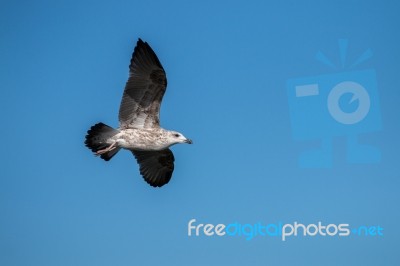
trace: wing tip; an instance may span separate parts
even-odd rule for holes
[[[164,72],[164,69],[161,63],[156,54],[149,44],[148,43],[144,41],[139,37],[135,47],[132,55],[131,60],[130,68],[132,67],[132,63],[135,61],[135,57],[136,57],[140,54],[144,57],[150,58],[149,59],[150,61],[158,67],[162,69]]]
[[[170,179],[171,181],[173,171],[172,171],[165,173],[163,176],[158,178],[154,180],[147,179],[143,176],[145,180],[150,186],[155,187],[161,187],[169,183]]]
[[[146,42],[144,42],[139,36],[137,43],[137,45],[142,44],[146,44]]]

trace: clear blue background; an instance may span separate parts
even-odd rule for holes
[[[400,34],[399,3],[395,1],[199,1],[16,1],[1,1],[0,8],[0,87],[1,91],[0,214],[0,265],[335,265],[399,265],[399,170]],[[375,55],[357,69],[375,68],[377,75],[383,130],[361,136],[363,142],[373,144],[382,151],[382,160],[380,164],[354,165],[345,162],[345,137],[334,139],[334,166],[330,169],[300,169],[296,163],[300,152],[319,142],[303,143],[292,141],[285,82],[291,78],[333,73],[332,69],[315,60],[316,51],[323,51],[335,64],[340,62],[337,41],[340,37],[349,39],[348,61],[352,62],[369,47]],[[92,124],[100,121],[118,127],[118,108],[127,77],[130,57],[138,37],[149,42],[158,55],[168,75],[168,89],[163,102],[161,118],[163,127],[176,130],[193,139],[195,144],[175,146],[176,168],[171,182],[159,190],[147,185],[139,174],[137,163],[129,152],[123,151],[108,163],[94,157],[83,144],[85,133]],[[203,223],[261,222],[346,223],[353,225],[381,225],[384,229],[384,237],[296,237],[284,242],[277,238],[259,237],[247,242],[243,237],[187,237],[187,223],[192,217]]]

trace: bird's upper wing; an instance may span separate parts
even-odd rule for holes
[[[150,128],[159,127],[159,114],[161,102],[167,86],[167,81],[165,72],[155,53],[147,43],[139,39],[133,53],[130,65],[129,79],[126,84],[121,103],[119,113],[120,128],[124,129],[129,128]]]
[[[132,151],[140,167],[140,172],[143,177],[147,183],[154,187],[160,187],[166,184],[170,181],[174,168],[174,155],[170,149],[164,149],[166,150],[154,151]]]

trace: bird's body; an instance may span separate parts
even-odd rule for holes
[[[181,133],[160,128],[159,114],[161,102],[166,89],[167,83],[165,72],[155,53],[148,44],[139,39],[133,53],[130,66],[129,78],[125,87],[119,112],[119,119],[120,125],[117,130],[102,123],[98,123],[91,127],[86,136],[85,145],[90,149],[98,156],[107,161],[111,159],[120,149],[126,149],[131,151],[137,160],[140,166],[140,172],[144,178],[151,186],[158,187],[162,186],[169,182],[174,168],[174,157],[169,147],[175,144],[182,143],[193,143],[190,139],[185,138]]]
[[[106,143],[111,145],[115,142],[118,147],[134,151],[157,151],[162,150],[168,148],[174,144],[174,138],[170,138],[171,134],[180,134],[173,131],[169,131],[162,128],[156,128],[154,129],[123,129],[117,134],[108,139],[107,139]],[[186,139],[182,139],[183,142],[187,142]]]
[[[150,150],[156,151],[158,150],[162,150],[167,148],[172,145],[167,141],[167,131],[161,128],[153,130],[133,129],[124,129],[113,138],[112,141],[116,141],[120,147],[130,150],[143,150],[141,151]]]

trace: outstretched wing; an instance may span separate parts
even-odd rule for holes
[[[140,172],[143,177],[147,183],[154,187],[160,187],[166,184],[170,181],[174,168],[174,157],[172,152],[169,148],[164,150],[156,151],[132,151],[140,167]]]
[[[130,65],[129,79],[126,84],[121,103],[119,113],[120,128],[124,129],[129,128],[150,128],[159,127],[159,114],[161,102],[167,86],[167,81],[165,72],[155,53],[147,43],[139,39],[133,53]]]

